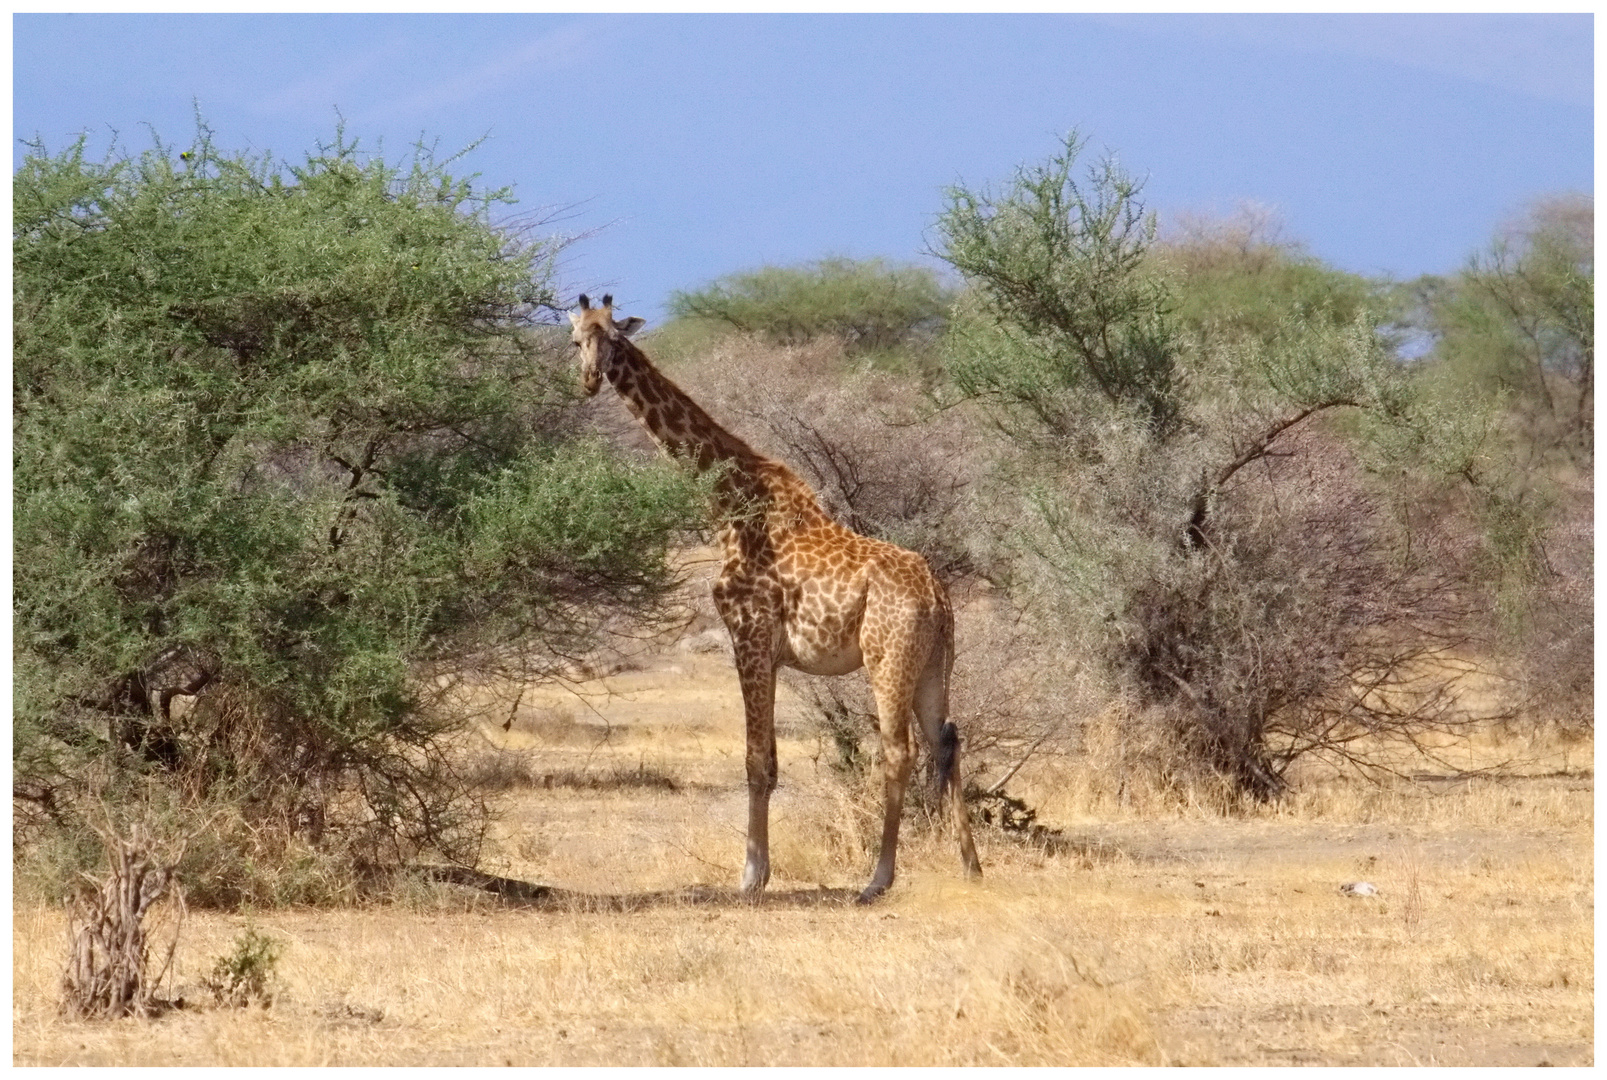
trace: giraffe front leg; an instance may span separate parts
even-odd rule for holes
[[[778,781],[774,721],[775,670],[771,645],[767,637],[761,642],[741,643],[733,635],[746,717],[746,775],[749,801],[746,852],[740,888],[752,897],[763,891],[770,877],[768,842],[769,799]]]

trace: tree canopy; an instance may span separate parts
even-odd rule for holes
[[[508,193],[482,190],[421,149],[401,168],[339,136],[294,167],[219,150],[206,130],[182,153],[161,143],[136,156],[86,161],[82,142],[54,155],[36,144],[14,179],[14,657],[17,791],[54,811],[91,762],[121,761],[122,774],[195,771],[209,782],[246,776],[285,819],[325,823],[339,794],[358,791],[363,812],[343,822],[352,835],[463,854],[477,835],[435,741],[455,721],[432,706],[442,672],[455,678],[514,662],[534,676],[585,647],[611,609],[649,613],[673,582],[665,548],[699,510],[697,491],[667,466],[632,464],[577,436],[567,406],[571,377],[540,329],[556,302],[552,265],[560,243],[494,221]],[[229,746],[220,711],[232,701],[265,726],[247,750]],[[175,686],[207,689],[185,724],[172,718],[167,697]]]

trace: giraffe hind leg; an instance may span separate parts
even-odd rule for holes
[[[952,657],[944,643],[940,643],[922,676],[915,695],[915,710],[926,742],[935,759],[935,781],[939,812],[947,801],[958,839],[963,870],[967,877],[980,878],[981,870],[964,801],[960,764],[960,737],[957,727],[948,716],[948,665]]]
[[[869,903],[884,893],[894,880],[897,844],[903,805],[913,759],[910,743],[912,713],[909,686],[896,686],[896,680],[884,680],[879,672],[872,672],[872,684],[875,694],[884,771],[884,820],[881,846],[872,878],[858,898],[858,903]]]

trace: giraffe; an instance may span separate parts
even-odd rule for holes
[[[769,800],[777,782],[774,706],[776,671],[782,665],[815,675],[841,675],[866,667],[876,704],[884,770],[885,805],[881,847],[872,877],[858,901],[871,902],[892,884],[902,808],[912,764],[912,717],[937,758],[939,798],[950,803],[964,871],[972,879],[982,875],[961,793],[958,731],[946,713],[954,650],[952,609],[945,589],[919,554],[851,531],[824,512],[813,489],[788,466],[761,454],[720,426],[628,339],[645,324],[640,317],[614,320],[610,295],[596,308],[581,294],[578,311],[570,311],[573,344],[579,349],[582,387],[592,397],[606,380],[661,448],[702,472],[720,467],[716,491],[723,562],[711,592],[731,639],[744,704],[749,805],[742,891],[756,898],[771,876],[768,848]]]

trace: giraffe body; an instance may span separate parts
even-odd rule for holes
[[[774,710],[775,672],[785,665],[814,675],[842,675],[865,666],[875,698],[884,767],[884,829],[878,862],[860,900],[872,900],[893,882],[899,821],[912,763],[911,728],[917,726],[939,761],[939,795],[949,800],[967,874],[981,875],[961,794],[957,732],[946,713],[953,654],[953,617],[946,591],[919,554],[851,531],[825,513],[812,489],[789,467],[760,454],[720,426],[627,340],[643,320],[613,320],[609,296],[595,309],[583,295],[579,312],[571,312],[574,344],[581,350],[583,387],[593,395],[606,379],[661,447],[703,469],[723,468],[716,494],[724,521],[720,536],[725,559],[711,592],[731,638],[745,708],[749,818],[742,888],[758,895],[769,881],[768,805],[777,780]]]

